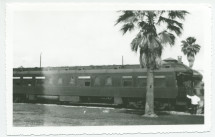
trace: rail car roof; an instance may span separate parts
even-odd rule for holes
[[[196,79],[202,80],[203,77],[202,74],[195,70],[193,70],[193,77]]]
[[[22,72],[35,72],[35,73],[43,71],[59,71],[61,72],[70,70],[76,72],[85,72],[87,71],[92,72],[96,71],[107,72],[141,72],[146,71],[146,68],[140,68],[140,65],[136,64],[131,64],[133,65],[110,65],[92,66],[94,65],[88,66],[84,66],[60,67],[47,67],[37,68],[39,67],[31,68],[24,68],[22,67],[18,68],[14,68],[13,71],[14,74]],[[187,73],[193,73],[193,71],[188,67],[182,63],[179,63],[178,61],[171,58],[169,58],[164,60],[163,59],[161,69],[155,71],[171,71]]]

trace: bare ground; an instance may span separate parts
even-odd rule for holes
[[[190,115],[186,113],[181,113],[173,112],[175,113],[161,112],[156,112],[159,116],[156,118],[150,118],[142,117],[144,110],[125,109],[105,107],[73,106],[69,106],[49,104],[43,105],[45,104],[35,104],[13,103],[13,125],[18,127],[39,126],[93,126],[116,125],[163,125],[186,124],[204,124],[204,116]]]

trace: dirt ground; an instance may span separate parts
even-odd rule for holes
[[[50,104],[35,104],[13,103],[13,125],[18,127],[39,126],[93,126],[116,125],[162,125],[185,124],[204,124],[204,116],[195,115],[191,115],[186,113],[180,112],[156,112],[159,116],[156,118],[150,118],[142,117],[144,110],[124,109],[120,108],[102,107],[77,106],[70,106]]]

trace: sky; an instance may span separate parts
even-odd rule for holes
[[[40,63],[40,55],[42,52],[42,67],[52,66],[50,67],[59,66],[74,66],[97,65],[106,65],[121,64],[123,55],[124,60],[124,64],[139,64],[139,59],[138,61],[139,54],[131,51],[130,44],[136,34],[135,32],[127,33],[124,36],[120,30],[121,25],[114,25],[119,15],[119,13],[115,11],[88,11],[84,10],[70,11],[61,10],[55,11],[56,10],[46,11],[33,10],[29,11],[23,10],[14,12],[12,29],[13,31],[13,67],[39,67]],[[181,51],[181,40],[183,40],[190,36],[196,37],[197,41],[195,42],[201,46],[201,50],[196,56],[193,68],[199,70],[203,70],[204,44],[204,27],[207,25],[204,21],[204,11],[198,10],[191,10],[189,15],[186,16],[186,20],[184,22],[184,29],[181,36],[177,37],[175,45],[173,47],[165,46],[163,52],[162,59],[171,57],[177,59],[178,56],[182,56],[182,60],[184,64],[188,65],[187,59]]]

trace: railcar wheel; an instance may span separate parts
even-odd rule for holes
[[[172,111],[170,110],[175,110],[175,105],[171,103],[169,103],[167,109],[167,110]]]
[[[176,111],[183,111],[184,112],[188,110],[187,106],[185,105],[176,105],[175,108]]]
[[[27,101],[26,95],[24,94],[16,94],[14,95],[13,96],[13,103],[26,103]]]
[[[20,98],[18,97],[14,97],[13,99],[13,103],[19,103],[20,102]]]

